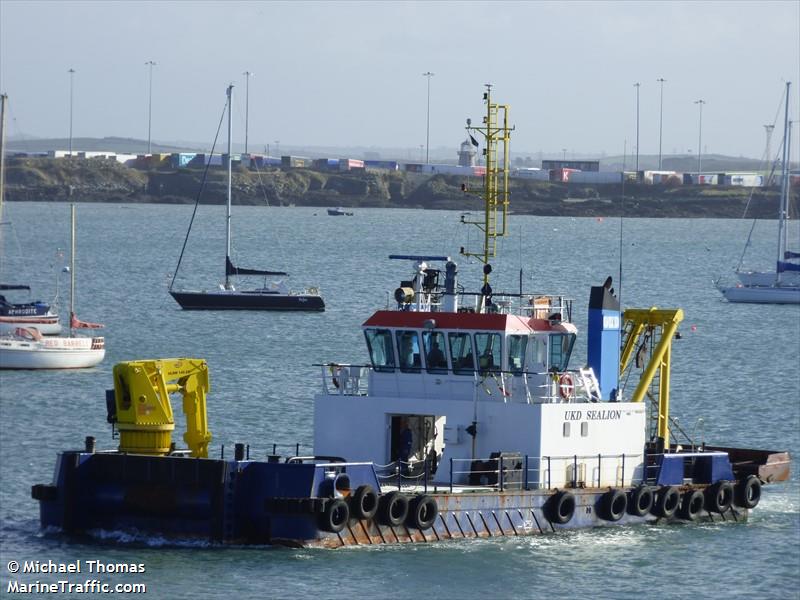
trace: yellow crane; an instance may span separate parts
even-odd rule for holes
[[[153,455],[166,455],[172,450],[172,433],[175,427],[174,417],[169,394],[181,392],[183,399],[182,408],[186,418],[186,430],[184,438],[193,457],[207,457],[209,444],[212,438],[207,422],[206,397],[210,389],[207,363],[203,359],[181,358],[121,362],[114,366],[114,397],[113,407],[109,404],[109,421],[115,424],[120,433],[119,452]]]

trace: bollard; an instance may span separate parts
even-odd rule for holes
[[[234,453],[234,460],[239,461],[244,460],[245,452],[245,448],[244,444],[240,443],[236,443]]]
[[[85,452],[90,453],[95,453],[96,445],[96,441],[95,437],[91,436],[87,436],[85,439]]]

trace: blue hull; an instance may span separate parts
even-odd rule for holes
[[[401,494],[413,508],[393,523],[390,511],[379,510],[365,517],[353,503],[359,488],[381,489],[372,464],[277,462],[150,456],[68,451],[59,455],[54,485],[33,485],[32,496],[40,502],[41,527],[59,529],[69,534],[104,530],[163,536],[177,541],[198,540],[222,544],[268,544],[333,547],[370,544],[424,542],[454,539],[545,534],[570,529],[604,526],[623,526],[680,519],[681,512],[659,517],[657,507],[636,515],[630,500],[637,488],[617,489],[526,490],[513,482],[504,490],[451,491],[448,486],[413,492],[407,489]],[[700,509],[688,520],[743,521],[749,509],[733,504],[721,512]],[[339,527],[330,527],[330,515],[335,502],[351,506]],[[615,493],[629,499],[620,514],[611,515],[607,500]],[[436,503],[427,523],[413,512],[423,500]],[[680,492],[684,498],[708,485],[680,485]],[[565,495],[572,502],[560,514],[554,503]],[[393,492],[385,489],[379,500],[381,507]],[[338,488],[341,481],[347,482],[342,494]]]

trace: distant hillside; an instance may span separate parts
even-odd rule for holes
[[[426,175],[401,171],[380,171],[322,172],[309,169],[269,169],[258,172],[236,167],[233,180],[233,203],[253,205],[288,205],[326,207],[391,207],[469,211],[482,209],[478,195],[462,192],[461,185],[479,190],[481,179],[467,180],[462,176]],[[779,195],[778,189],[711,186],[658,186],[627,183],[623,189],[621,185],[596,185],[544,182],[512,178],[510,185],[512,211],[523,214],[581,216],[617,216],[624,207],[626,216],[653,217],[705,217],[740,218],[749,203],[748,216],[771,219],[776,217]],[[193,203],[198,196],[203,176],[202,169],[174,169],[166,167],[147,171],[127,167],[109,159],[61,159],[12,157],[7,162],[6,199],[10,201],[48,201]],[[226,197],[226,174],[222,168],[210,169],[200,201],[206,204],[223,204]],[[795,189],[790,214],[797,215],[799,192]]]

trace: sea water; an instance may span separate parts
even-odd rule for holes
[[[410,263],[386,260],[390,253],[451,255],[459,262],[460,282],[470,289],[479,287],[481,263],[458,256],[459,247],[480,251],[480,231],[460,223],[457,212],[390,209],[356,209],[352,217],[329,217],[323,208],[234,207],[232,260],[239,266],[289,271],[292,287],[319,286],[328,305],[325,313],[182,312],[167,293],[193,209],[189,206],[78,204],[76,308],[80,319],[105,323],[107,355],[101,366],[84,371],[0,372],[0,588],[6,596],[10,581],[145,584],[148,598],[338,598],[342,597],[529,598],[797,598],[800,587],[800,471],[795,462],[790,482],[765,487],[762,501],[747,523],[712,523],[585,530],[549,536],[331,550],[174,544],[159,538],[100,531],[95,538],[68,538],[39,530],[37,502],[30,498],[30,485],[50,482],[58,450],[82,447],[84,436],[95,435],[99,448],[114,448],[104,398],[115,362],[148,358],[195,357],[207,359],[212,379],[208,407],[213,456],[239,442],[250,444],[253,457],[261,457],[273,448],[312,450],[312,397],[321,387],[321,362],[364,363],[366,356],[360,325],[374,310],[391,305],[393,289],[412,275]],[[624,307],[683,308],[682,338],[673,343],[671,413],[689,434],[706,443],[800,452],[800,306],[727,304],[711,282],[720,275],[731,282],[751,223],[745,220],[552,218],[511,215],[507,235],[498,242],[491,283],[496,291],[529,291],[566,295],[574,300],[573,320],[585,332],[589,289],[611,275]],[[60,271],[69,253],[69,208],[63,203],[12,203],[4,214],[2,282],[31,284],[34,297],[51,301],[58,283],[61,315],[67,317],[69,281]],[[225,212],[223,206],[200,206],[175,285],[213,288],[223,277]],[[777,222],[764,220],[756,225],[745,265],[759,269],[775,266]],[[81,574],[9,573],[11,561],[82,565]],[[89,562],[144,565],[145,573],[88,573]],[[587,353],[584,336],[573,354],[572,369],[583,365]],[[796,221],[789,228],[795,241],[800,237]]]

